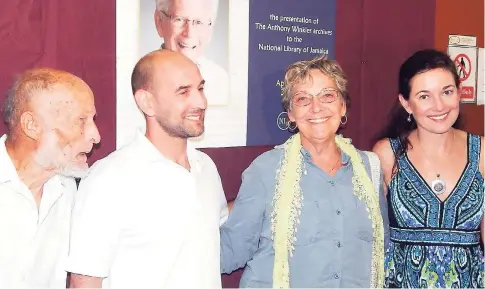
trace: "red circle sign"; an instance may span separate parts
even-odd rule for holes
[[[460,78],[460,81],[465,81],[470,76],[471,70],[471,62],[469,57],[465,54],[461,53],[456,56],[454,62],[457,68],[457,71]]]

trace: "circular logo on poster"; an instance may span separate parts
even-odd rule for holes
[[[278,115],[277,120],[277,125],[280,130],[287,130],[289,127],[289,123],[290,121],[287,112],[282,112]]]

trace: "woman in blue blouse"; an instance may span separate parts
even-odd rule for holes
[[[386,255],[385,268],[386,272],[385,287],[420,288],[483,288],[484,268],[483,252],[480,247],[480,230],[484,237],[484,226],[483,209],[484,201],[483,180],[484,168],[483,161],[484,151],[483,138],[458,129],[458,121],[460,102],[460,80],[453,62],[446,54],[435,50],[425,50],[417,52],[402,64],[399,75],[399,90],[398,103],[383,137],[374,148],[381,160],[385,182],[388,187],[388,195],[391,244]]]
[[[240,282],[240,287],[270,287],[277,288],[300,287],[383,287],[384,238],[387,233],[387,210],[380,179],[380,165],[376,155],[362,152],[354,148],[350,141],[337,134],[339,127],[347,122],[346,112],[349,101],[346,75],[335,61],[320,57],[310,61],[300,61],[290,66],[285,73],[285,85],[282,101],[290,120],[289,126],[299,131],[284,144],[258,157],[243,174],[242,184],[227,222],[221,228],[221,265],[223,273],[229,273],[239,268],[246,267]]]

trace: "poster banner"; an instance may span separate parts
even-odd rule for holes
[[[145,131],[144,117],[136,106],[131,92],[130,81],[131,72],[136,62],[145,54],[161,48],[174,50],[184,54],[197,64],[206,83],[205,92],[208,103],[205,120],[205,134],[189,141],[197,148],[280,144],[288,138],[290,133],[281,102],[281,91],[285,70],[290,64],[300,60],[306,60],[322,55],[334,58],[336,0],[305,0],[299,1],[279,0],[139,0],[135,1],[117,1],[117,148],[132,141],[136,131]]]
[[[328,55],[329,59],[334,57],[336,0],[312,0],[298,1],[288,0],[266,1],[250,0],[249,56],[248,87],[248,116],[247,145],[270,145],[282,143],[291,135],[286,114],[281,103],[281,89],[284,84],[284,72],[289,65],[300,60],[307,60],[322,55]]]

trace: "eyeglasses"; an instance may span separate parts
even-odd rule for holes
[[[337,90],[332,88],[325,88],[316,95],[313,95],[306,92],[297,92],[297,93],[293,95],[292,102],[297,106],[308,106],[312,101],[315,96],[321,103],[331,103],[335,101],[338,97],[339,94]]]
[[[188,18],[175,15],[171,15],[162,10],[159,10],[164,16],[170,19],[171,24],[175,27],[180,28],[184,27],[188,24],[192,24],[194,27],[201,28],[205,28],[210,26],[213,24],[210,21],[206,22],[196,19],[190,19]]]

